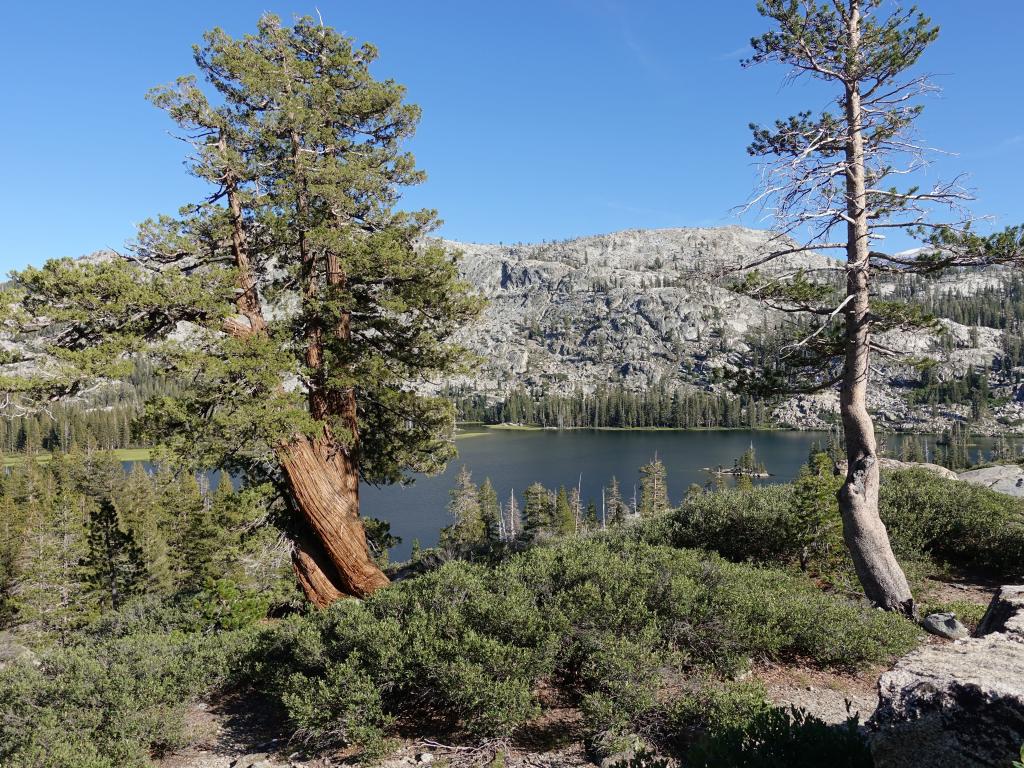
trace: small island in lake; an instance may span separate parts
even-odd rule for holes
[[[764,464],[757,459],[755,450],[752,443],[749,448],[739,457],[735,459],[731,468],[720,465],[714,468],[704,468],[705,471],[718,476],[724,475],[741,476],[755,478],[766,478],[771,476]]]

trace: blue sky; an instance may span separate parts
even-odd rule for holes
[[[751,0],[700,3],[671,0],[522,0],[510,2],[435,0],[272,2],[110,2],[11,4],[5,9],[0,58],[3,112],[0,135],[7,150],[0,196],[0,271],[124,244],[139,221],[202,196],[203,188],[183,172],[183,146],[169,135],[170,123],[143,99],[146,89],[192,70],[190,47],[208,27],[220,26],[236,36],[252,30],[260,12],[321,14],[326,23],[381,48],[376,73],[403,82],[425,115],[411,147],[430,181],[406,194],[406,206],[438,208],[446,237],[479,242],[539,241],[638,227],[709,226],[739,223],[732,210],[752,192],[757,174],[745,152],[748,125],[825,104],[820,90],[783,85],[783,69],[767,65],[744,71],[738,64],[750,37],[765,28]],[[1024,222],[1024,198],[1017,185],[1024,169],[1024,101],[1021,97],[1020,30],[1024,28],[1024,4],[1016,0],[925,0],[924,5],[943,31],[920,67],[934,73],[943,93],[930,99],[919,130],[930,144],[959,154],[938,160],[932,172],[941,178],[966,170],[977,193],[976,212],[994,215],[997,226]]]

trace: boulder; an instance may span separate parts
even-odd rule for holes
[[[886,457],[882,457],[879,462],[882,469],[922,469],[945,478],[954,480],[958,478],[957,474],[948,468],[933,463],[915,462],[906,462]]]
[[[951,643],[927,645],[905,656],[879,679],[879,707],[869,724],[871,748],[877,768],[924,766],[931,768],[991,768],[1010,765],[1024,740],[1024,586],[1001,588],[978,629],[985,635]]]
[[[887,457],[879,457],[879,469],[886,470],[922,469],[947,479],[955,480],[959,479],[958,475],[950,469],[937,464],[920,462],[906,462]],[[847,463],[844,459],[835,463],[834,471],[839,476],[845,475],[847,471]]]
[[[956,476],[962,481],[986,487],[998,492],[1014,496],[1024,497],[1024,469],[1019,465],[999,465],[961,472]]]
[[[970,634],[966,626],[959,621],[953,613],[935,613],[927,616],[922,623],[923,628],[930,633],[947,639],[956,640],[967,638]]]

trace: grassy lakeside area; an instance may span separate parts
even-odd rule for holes
[[[125,462],[132,461],[151,461],[153,449],[149,448],[124,448],[110,451],[117,460]],[[24,454],[3,455],[0,464],[4,467],[10,467],[19,465],[25,462],[29,456]],[[31,456],[35,461],[42,464],[49,463],[53,457],[53,452],[40,452]],[[470,432],[456,432],[454,438],[458,440],[487,435],[485,431],[474,431]]]
[[[147,461],[151,459],[152,449],[146,448],[127,448],[110,451],[118,461]],[[8,467],[19,465],[25,462],[28,456],[23,454],[7,455],[2,457],[2,467]],[[53,459],[53,453],[43,452],[31,456],[37,463],[48,463]]]

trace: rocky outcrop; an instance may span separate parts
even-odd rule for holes
[[[906,462],[886,457],[880,457],[878,460],[881,470],[897,470],[920,469],[930,472],[946,479],[959,480],[957,473],[945,467],[933,463],[917,462]],[[835,471],[836,475],[845,475],[847,471],[847,463],[844,459],[835,463]]]
[[[743,365],[750,336],[792,319],[730,288],[745,268],[781,244],[766,231],[737,227],[632,230],[554,242],[506,245],[440,241],[452,254],[459,253],[461,274],[487,302],[483,315],[459,333],[458,339],[482,359],[467,375],[426,385],[432,392],[458,387],[496,401],[518,386],[555,393],[590,392],[607,384],[641,392],[657,383],[705,391],[725,391],[722,374]],[[1004,351],[1003,331],[982,327],[975,328],[943,319],[935,332],[889,331],[874,339],[894,355],[876,355],[868,403],[878,425],[889,430],[940,433],[954,422],[971,419],[971,405],[935,406],[911,405],[905,395],[921,374],[907,359],[936,361],[933,373],[940,378],[964,373],[969,365],[987,368]],[[838,399],[834,390],[786,399],[771,414],[774,424],[799,429],[826,429],[837,423]],[[1012,274],[999,266],[914,283],[912,295],[924,299],[950,294],[966,295],[1004,285]],[[994,434],[1024,427],[1024,387],[1014,387],[1009,376],[990,382],[1001,403],[987,416],[970,424],[974,434]],[[839,266],[838,262],[818,253],[803,251],[757,267],[762,273],[790,275],[801,270],[814,275]],[[908,277],[877,276],[872,287],[882,296],[907,295]],[[269,318],[284,318],[296,310],[295,297],[285,293],[263,308]],[[13,375],[38,374],[46,359],[41,338],[34,362],[22,369],[9,365],[4,372]],[[189,339],[187,323],[175,338]],[[104,260],[113,254],[100,253],[86,259]],[[281,268],[270,264],[268,270],[277,275]],[[8,344],[0,333],[0,352]]]
[[[784,316],[728,287],[770,246],[768,232],[737,227],[706,229],[633,230],[550,243],[503,245],[443,242],[453,252],[460,252],[463,275],[488,302],[482,317],[462,332],[459,339],[484,359],[469,375],[450,383],[497,399],[518,385],[563,393],[615,384],[642,391],[659,381],[706,390],[722,390],[721,373],[741,363],[749,333],[776,326]],[[962,374],[970,364],[987,368],[1002,351],[1002,331],[943,321],[936,333],[893,331],[878,336],[878,344],[909,358],[938,360],[937,375]],[[877,356],[869,404],[879,424],[894,430],[939,433],[954,421],[970,417],[970,406],[911,406],[903,394],[920,373],[898,361]],[[838,399],[834,391],[789,398],[773,412],[774,423],[799,429],[824,429],[837,422]],[[994,270],[933,280],[919,294],[963,293],[999,285],[1005,275]],[[995,433],[1024,420],[1024,403],[1001,391],[1008,399],[989,419],[973,425],[974,433]],[[799,252],[759,267],[764,272],[812,271],[837,266],[828,256]],[[876,286],[881,295],[891,295],[896,288],[879,277]]]
[[[971,470],[959,473],[958,478],[966,482],[983,486],[1002,493],[1014,496],[1024,497],[1024,469],[1019,465],[1000,465]]]
[[[979,636],[951,643],[927,645],[903,658],[879,679],[879,707],[871,721],[871,747],[877,768],[901,768],[919,766],[930,768],[1006,768],[1017,754],[1024,739],[1024,586],[1003,587],[994,599],[979,628]]]
[[[737,227],[711,229],[634,230],[558,242],[522,245],[497,245],[444,242],[450,250],[460,252],[463,275],[488,302],[482,318],[464,331],[460,339],[486,359],[464,382],[474,390],[499,395],[519,384],[566,392],[612,383],[640,390],[660,380],[711,387],[717,370],[728,364],[730,354],[744,349],[743,336],[765,324],[768,314],[762,304],[728,289],[728,283],[768,245],[769,233]],[[787,256],[769,269],[817,269],[833,263],[825,256],[811,253]]]

